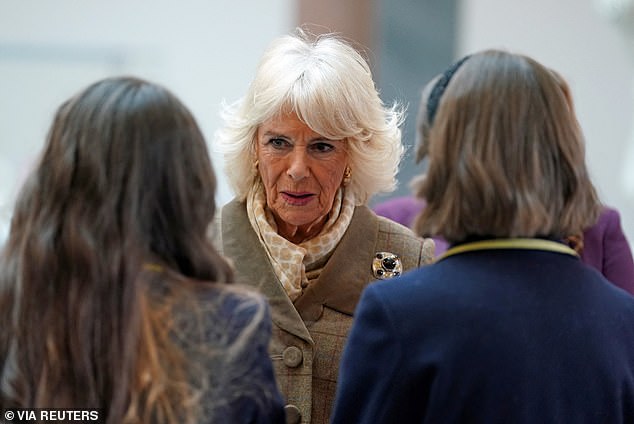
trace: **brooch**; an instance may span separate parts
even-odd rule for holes
[[[378,279],[387,279],[399,276],[402,272],[402,264],[400,258],[395,254],[388,252],[377,252],[373,260],[372,267],[374,277]]]

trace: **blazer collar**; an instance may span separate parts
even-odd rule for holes
[[[372,270],[372,261],[376,246],[379,223],[374,214],[365,206],[357,206],[355,210],[349,227],[322,271],[318,280],[307,287],[303,294],[295,302],[295,306],[303,318],[309,322],[318,319],[322,312],[324,306],[352,316],[354,310],[366,285],[375,279]]]
[[[368,283],[375,280],[372,270],[372,261],[376,249],[379,221],[367,206],[356,207],[349,227],[323,269],[318,280],[305,289],[304,293],[293,303],[289,299],[274,271],[256,233],[252,229],[247,216],[245,203],[233,200],[222,208],[222,236],[224,253],[231,258],[237,271],[244,283],[255,287],[268,298],[271,305],[273,321],[281,328],[312,343],[310,335],[302,321],[316,321],[322,315],[324,305],[345,314],[352,316],[363,290]]]
[[[222,207],[221,225],[223,248],[225,255],[232,259],[235,268],[240,278],[240,282],[256,288],[268,298],[271,309],[271,316],[274,323],[284,330],[304,339],[309,343],[314,344],[311,336],[297,311],[288,297],[274,271],[266,254],[255,232],[252,228],[248,219],[245,203],[234,200]]]

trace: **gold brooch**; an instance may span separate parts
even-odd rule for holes
[[[402,264],[400,258],[395,254],[388,252],[377,252],[373,260],[372,267],[374,277],[378,279],[387,279],[399,276],[402,272]]]

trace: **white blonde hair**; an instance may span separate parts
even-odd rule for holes
[[[222,114],[226,125],[215,133],[215,146],[224,154],[225,171],[231,186],[238,198],[243,200],[259,176],[255,167],[255,141],[258,127],[265,121],[286,112],[292,111],[315,132],[330,139],[346,139],[351,176],[348,188],[354,191],[357,204],[365,204],[373,194],[393,191],[397,185],[396,175],[404,150],[401,140],[400,126],[403,121],[404,109],[396,103],[390,108],[384,105],[375,86],[368,63],[352,45],[335,34],[312,35],[298,28],[295,33],[278,38],[268,48],[261,59],[254,78],[245,96],[232,105],[225,105]]]

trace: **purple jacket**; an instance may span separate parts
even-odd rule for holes
[[[599,270],[607,279],[630,293],[634,293],[634,262],[631,250],[620,223],[620,216],[617,210],[605,206],[596,224],[585,231],[583,240],[584,248],[580,255],[583,262]]]
[[[634,261],[630,247],[621,227],[619,212],[611,207],[605,207],[596,224],[585,231],[583,240],[584,248],[580,255],[582,261],[601,272],[606,278],[617,286],[629,292],[634,294]],[[412,196],[404,196],[390,199],[374,206],[375,213],[393,220],[410,228],[415,218],[425,205],[424,201]],[[434,237],[436,244],[436,256],[442,254],[448,247],[448,243],[439,237]]]

